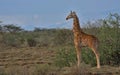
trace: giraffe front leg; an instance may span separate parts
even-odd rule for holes
[[[78,63],[77,61],[77,66],[80,67],[81,58],[80,57],[80,52],[77,52],[77,59]]]
[[[77,60],[77,66],[80,67],[81,59],[81,51],[79,46],[77,45],[74,47],[76,48]]]

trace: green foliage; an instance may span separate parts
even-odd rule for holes
[[[71,48],[71,49],[68,50],[63,48],[64,49],[60,49],[57,54],[55,62],[56,66],[60,67],[61,68],[66,66],[70,66],[69,67],[76,63],[76,57],[75,50]]]
[[[4,31],[7,32],[13,33],[22,31],[23,29],[22,28],[17,26],[13,24],[8,24],[10,25],[4,25],[3,28]]]
[[[57,30],[54,40],[55,44],[58,45],[63,45],[67,44],[68,45],[69,44],[70,46],[73,42],[73,35],[71,31],[72,30],[63,29],[59,29],[61,30]]]
[[[92,66],[96,66],[96,59],[95,55],[91,49],[87,48],[82,48],[81,55],[82,62],[83,62]]]
[[[0,32],[2,32],[2,26],[0,24]]]
[[[19,47],[22,43],[20,39],[21,38],[16,35],[11,34],[7,33],[3,35],[2,39],[2,43],[7,46],[15,47]]]
[[[43,31],[41,29],[36,27],[35,29],[34,27],[34,32],[38,32]]]
[[[120,34],[119,36],[120,32],[120,17],[119,15],[115,13],[116,14],[110,14],[106,19],[102,20],[102,19],[97,21],[93,23],[87,23],[88,27],[83,29],[86,30],[84,31],[90,34],[92,34],[98,37],[100,42],[99,48],[98,49],[100,53],[101,64],[104,65],[102,64],[107,65],[120,65],[120,59],[118,59],[120,56],[120,42],[119,44],[120,40]],[[91,60],[90,62],[94,60],[95,59],[91,59]],[[87,63],[86,60],[85,62]],[[89,61],[89,58],[88,59]]]
[[[30,47],[35,47],[37,43],[35,39],[33,38],[29,38],[28,40],[27,38],[27,42],[29,46]]]

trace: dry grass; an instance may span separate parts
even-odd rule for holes
[[[99,69],[98,69],[95,67],[91,68],[90,66],[83,65],[79,67],[79,68],[75,66],[70,68],[69,71],[69,72],[62,74],[65,75],[120,75],[120,67],[116,67],[104,66]]]
[[[9,50],[2,52],[4,51],[0,52],[0,66],[6,67],[14,65],[18,65],[22,66],[36,64],[50,64],[53,62],[51,61],[52,59],[55,55],[54,51],[52,50],[47,50],[36,48],[23,48],[19,49],[15,48],[16,49],[11,49],[8,51]]]
[[[56,52],[57,48],[47,48],[43,47],[45,48],[40,47],[42,48],[36,47],[29,47],[27,48],[18,48],[20,49],[15,48],[11,48],[7,50],[1,51],[0,52],[0,75],[119,75],[120,73],[120,67],[116,67],[104,66],[100,68],[102,69],[98,69],[94,67],[92,69],[92,67],[87,65],[83,63],[82,63],[80,67],[78,69],[76,66],[68,67],[61,68],[61,69],[57,67],[54,65],[54,61],[56,54]]]

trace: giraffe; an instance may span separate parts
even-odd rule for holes
[[[80,66],[81,58],[81,48],[83,47],[87,47],[91,48],[95,55],[96,56],[97,68],[100,68],[100,64],[99,51],[98,53],[97,48],[99,43],[98,38],[95,37],[95,36],[88,34],[84,33],[81,28],[79,24],[79,19],[76,14],[76,13],[71,11],[70,13],[66,18],[66,20],[71,19],[72,17],[73,21],[73,29],[72,29],[74,36],[74,43],[76,51],[77,57],[77,66],[79,67]]]

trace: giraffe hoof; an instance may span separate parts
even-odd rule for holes
[[[96,67],[99,69],[100,69],[100,66]]]

